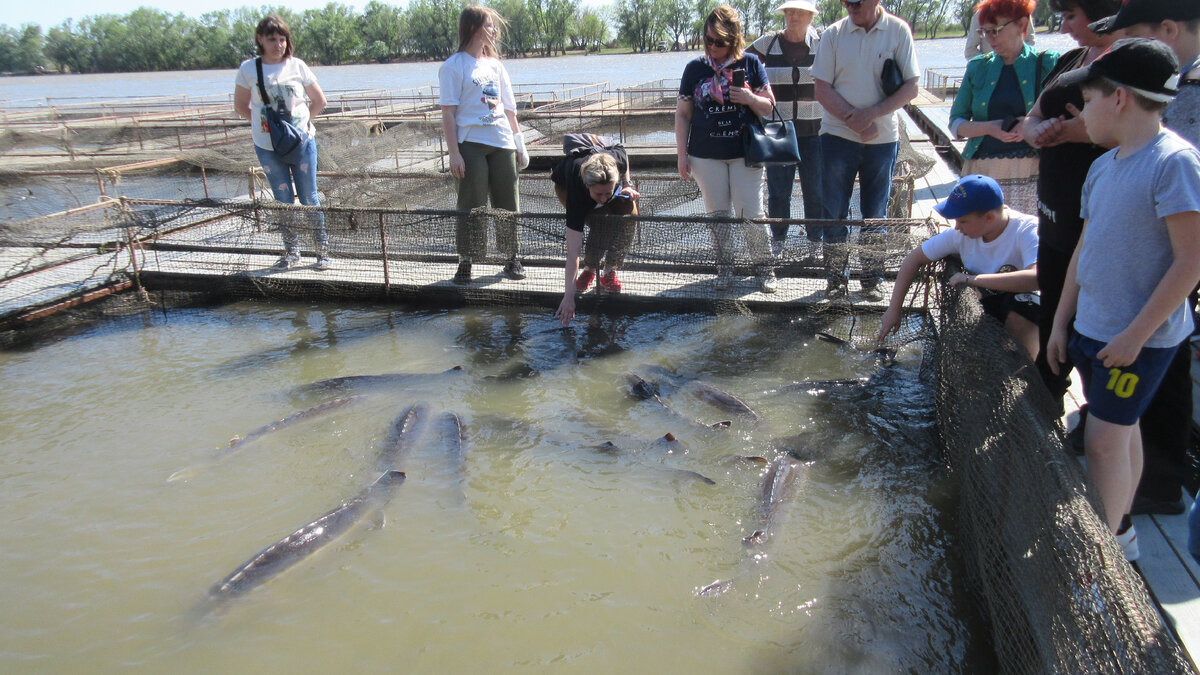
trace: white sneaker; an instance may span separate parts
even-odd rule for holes
[[[317,262],[313,265],[313,269],[317,271],[325,271],[332,268],[332,260],[327,256],[322,255],[317,258]]]
[[[771,253],[774,258],[779,258],[782,254],[785,244],[785,240],[772,238],[771,243]]]
[[[1140,555],[1140,551],[1138,543],[1136,530],[1134,526],[1130,525],[1128,529],[1115,535],[1116,540],[1121,546],[1128,561],[1135,561],[1139,559]]]

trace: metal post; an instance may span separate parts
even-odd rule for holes
[[[210,199],[209,189],[206,176],[206,172],[205,167],[201,166],[201,174],[205,197],[206,199]]]
[[[385,225],[385,213],[379,212],[379,226],[380,234],[384,284],[384,298],[390,297],[390,275],[388,253],[387,241]]]

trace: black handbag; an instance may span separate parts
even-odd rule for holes
[[[256,61],[258,84],[273,148],[277,156],[286,163],[296,163],[308,137],[298,127],[283,118],[271,104],[271,100],[266,91],[263,80],[263,74],[261,56]]]
[[[771,120],[765,121],[754,115],[743,125],[742,134],[745,164],[750,167],[776,166],[796,164],[801,161],[796,132],[792,121],[783,119],[773,107]]]
[[[900,89],[904,82],[904,78],[899,68],[894,59],[888,58],[883,64],[881,72],[881,85],[885,96],[890,96]]]

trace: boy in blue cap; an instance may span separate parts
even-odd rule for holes
[[[1144,463],[1138,423],[1170,362],[1194,326],[1185,299],[1200,279],[1200,151],[1162,124],[1162,113],[1176,92],[1178,62],[1168,46],[1153,40],[1133,38],[1120,40],[1092,64],[1063,75],[1059,82],[1080,85],[1085,103],[1081,116],[1093,143],[1114,148],[1092,163],[1082,194],[1083,233],[1073,255],[1047,347],[1047,360],[1053,370],[1070,360],[1080,371],[1090,412],[1084,439],[1087,471],[1103,502],[1103,517],[1131,561],[1139,557],[1135,531],[1127,518]]]
[[[1038,323],[1040,308],[1037,292],[1037,218],[1005,207],[1002,189],[994,179],[982,175],[968,175],[959,180],[946,200],[936,205],[935,209],[944,217],[955,222],[954,229],[944,231],[928,239],[907,255],[899,270],[889,306],[883,317],[878,340],[899,327],[901,307],[910,285],[921,267],[952,254],[960,257],[965,271],[953,275],[949,281],[952,286],[961,284],[981,289],[984,312],[1002,322],[1016,341],[1034,358],[1038,349]]]

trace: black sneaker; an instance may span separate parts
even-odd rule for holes
[[[457,284],[468,284],[471,280],[472,263],[468,261],[464,261],[459,263],[457,270],[452,280]]]
[[[1184,513],[1185,507],[1183,500],[1167,501],[1148,498],[1135,494],[1132,506],[1130,512],[1133,515],[1179,515]]]
[[[526,273],[522,264],[519,260],[513,259],[508,262],[504,267],[502,273],[508,278],[512,280],[524,280],[526,277]]]

